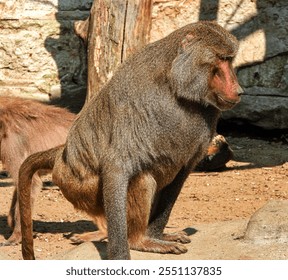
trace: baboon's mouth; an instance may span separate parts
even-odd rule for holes
[[[216,94],[219,99],[224,102],[227,103],[234,105],[236,105],[238,102],[239,104],[240,98],[237,100],[228,100],[224,98],[219,94]]]

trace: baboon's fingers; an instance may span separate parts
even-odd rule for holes
[[[174,233],[167,233],[163,234],[163,238],[162,239],[166,241],[172,241],[181,243],[186,244],[191,242],[190,238],[188,236],[185,232],[176,232]]]
[[[166,254],[170,253],[175,254],[182,254],[187,252],[188,251],[186,247],[186,246],[183,245],[175,242],[170,242],[162,240],[148,238],[144,237],[143,239],[137,241],[132,244],[130,244],[130,249],[139,251],[157,253]]]
[[[90,232],[79,234],[74,234],[69,238],[73,243],[78,244],[90,241],[102,241],[106,239],[107,239],[107,232],[99,231],[93,231],[95,232]]]
[[[0,243],[0,247],[11,246],[15,246],[21,243],[19,242],[12,242],[8,240],[5,241]]]

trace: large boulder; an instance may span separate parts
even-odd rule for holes
[[[270,201],[252,215],[248,223],[247,228],[245,232],[244,239],[248,241],[252,241],[254,243],[276,243],[274,242],[281,243],[288,243],[288,201]]]

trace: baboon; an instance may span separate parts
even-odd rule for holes
[[[13,230],[13,232],[9,239],[0,244],[5,246],[17,244],[21,241],[20,216],[17,198],[18,175],[20,166],[26,157],[38,151],[46,150],[48,148],[59,145],[65,142],[68,130],[76,116],[71,113],[67,110],[35,101],[18,97],[8,97],[0,96],[0,159],[5,167],[10,174],[14,182],[15,188],[13,195],[9,213],[7,218],[8,224]],[[33,201],[37,191],[41,188],[42,182],[39,175],[35,174],[32,181],[32,187],[33,193],[32,199]],[[80,235],[74,234],[70,239],[75,243],[79,243],[90,239],[90,234],[84,234]],[[201,166],[205,171],[207,159]],[[212,156],[208,154],[209,159]],[[209,167],[211,164],[209,160]]]
[[[232,159],[233,159],[234,155],[233,151],[226,140],[223,135],[217,134],[212,139],[205,156],[197,165],[195,169],[199,171],[210,171],[221,170],[225,167],[227,162]]]
[[[64,143],[66,139],[68,131],[76,116],[67,110],[35,101],[18,97],[12,97],[0,96],[0,158],[3,164],[13,179],[15,187],[7,220],[9,225],[13,230],[13,234],[1,245],[8,245],[16,243],[21,239],[20,217],[17,199],[18,177],[19,169],[25,158],[34,153],[54,147]],[[32,188],[35,193],[41,187],[42,182],[38,174],[34,174],[32,181]]]
[[[235,37],[215,22],[200,22],[182,27],[164,38],[148,45],[132,55],[120,66],[107,84],[91,100],[82,110],[69,131],[66,143],[62,146],[29,156],[21,166],[19,177],[19,195],[22,235],[22,253],[24,259],[34,259],[31,211],[30,203],[31,189],[30,185],[33,173],[42,168],[52,168],[53,181],[58,185],[64,195],[75,207],[89,213],[100,230],[89,234],[88,239],[99,240],[108,237],[108,259],[130,259],[130,249],[149,252],[181,254],[187,251],[185,244],[191,240],[184,233],[167,234],[163,233],[171,211],[185,180],[190,172],[204,156],[211,140],[215,133],[217,121],[221,112],[232,108],[239,102],[242,91],[232,66],[232,60],[238,49],[238,42]]]

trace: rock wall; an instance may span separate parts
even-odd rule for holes
[[[229,30],[240,40],[240,49],[234,63],[237,68],[237,75],[241,84],[245,90],[242,101],[235,109],[223,113],[223,119],[249,123],[261,127],[271,129],[288,129],[288,24],[288,0],[238,0],[234,1],[230,0],[192,0],[182,1],[156,0],[154,8],[154,18],[152,34],[152,41],[167,34],[171,31],[189,22],[194,22],[200,20],[217,20],[217,22]]]
[[[234,63],[238,70],[238,77],[245,90],[242,101],[234,110],[223,113],[223,119],[242,121],[266,128],[272,129],[276,128],[283,129],[288,129],[288,25],[288,4],[287,0],[181,0],[154,0],[153,17],[151,36],[151,41],[157,40],[183,25],[200,20],[215,20],[236,35],[240,41],[240,49]],[[73,21],[87,18],[93,0],[0,0],[0,94],[10,94],[47,100],[60,95],[72,98],[78,94],[85,95],[86,67],[86,55],[82,43],[73,31]]]
[[[25,97],[30,97],[45,101],[47,101],[62,94],[69,94],[72,96],[79,93],[85,94],[86,72],[86,56],[84,47],[82,41],[74,34],[73,27],[73,21],[81,19],[85,19],[88,17],[90,8],[93,0],[48,0],[44,1],[36,0],[0,0],[0,94],[19,95]]]

